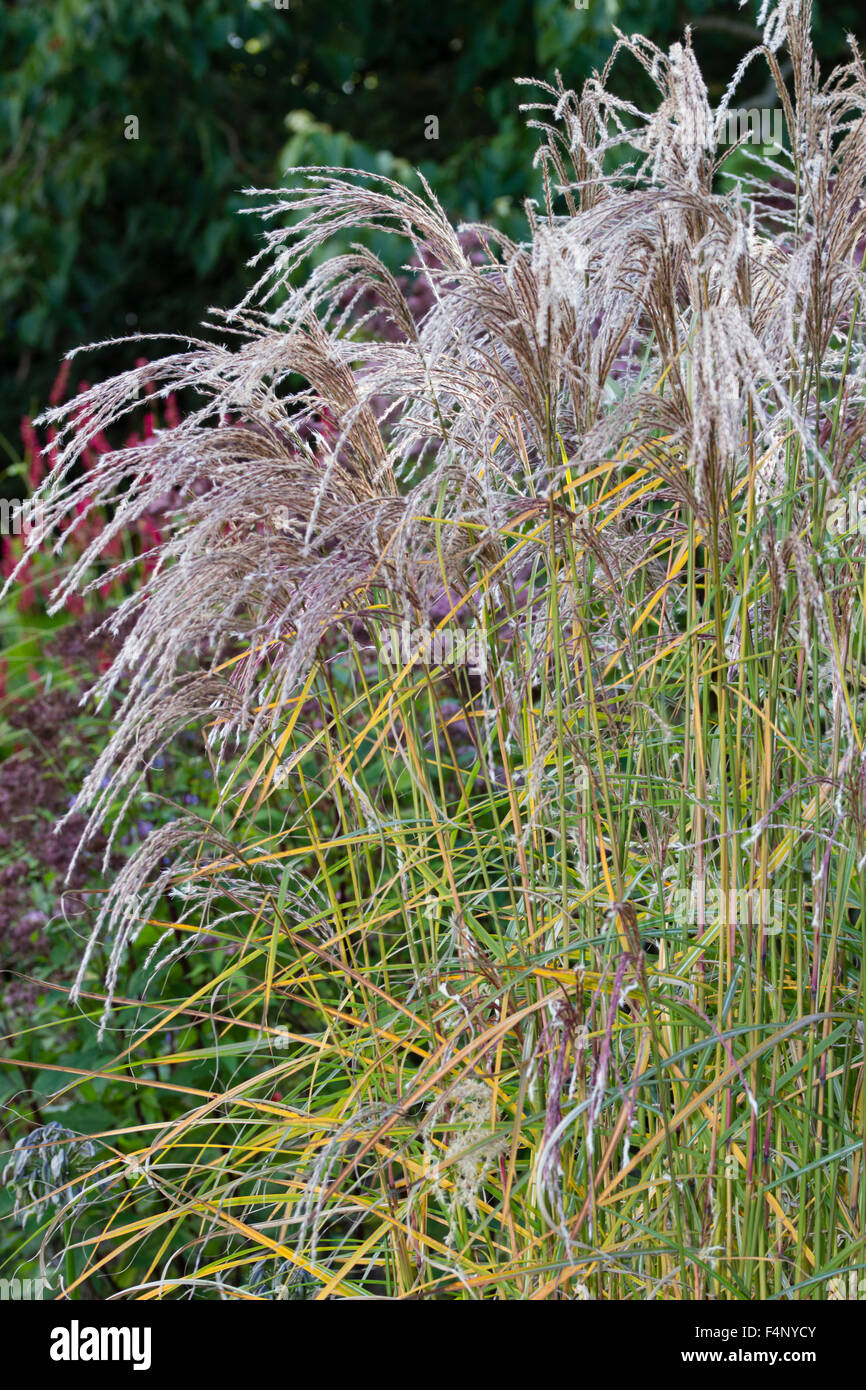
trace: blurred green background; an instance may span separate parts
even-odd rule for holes
[[[20,457],[20,418],[44,406],[61,355],[72,346],[132,332],[196,331],[209,305],[235,302],[247,282],[246,261],[257,247],[258,222],[237,215],[245,187],[279,185],[293,165],[334,163],[406,174],[420,166],[447,209],[457,218],[485,217],[507,227],[519,225],[522,199],[535,190],[531,156],[536,143],[518,110],[517,76],[552,76],[558,66],[568,84],[578,83],[609,54],[614,25],[669,45],[691,21],[698,51],[718,100],[737,61],[755,37],[756,6],[693,0],[589,0],[585,10],[566,0],[380,0],[135,0],[6,0],[0,22],[0,451],[5,466]],[[818,52],[826,64],[844,55],[844,30],[858,28],[858,6],[827,1],[816,8]],[[99,373],[128,365],[137,350],[114,348],[99,355]],[[621,68],[629,95],[640,98],[634,63]],[[438,140],[424,138],[429,115],[439,118]]]

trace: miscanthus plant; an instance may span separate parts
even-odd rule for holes
[[[195,394],[196,407],[144,445],[101,454],[85,480],[75,469],[82,441],[71,406],[47,412],[63,446],[44,493],[48,528],[64,528],[85,488],[114,514],[99,543],[169,494],[172,529],[146,581],[115,615],[125,643],[95,697],[123,693],[117,728],[79,794],[94,831],[134,801],[161,748],[182,729],[196,728],[216,778],[213,810],[159,828],[110,884],[88,935],[76,989],[92,1006],[98,949],[110,955],[99,1026],[108,1038],[124,1017],[125,948],[145,930],[155,934],[147,999],[113,1064],[120,1071],[154,1048],[168,1086],[192,1019],[208,1019],[214,1085],[187,1096],[179,1119],[105,1137],[94,1184],[126,1183],[106,1223],[72,1222],[84,1283],[100,1268],[134,1270],[128,1292],[145,1296],[671,1299],[844,1296],[865,1264],[862,966],[866,928],[863,545],[858,496],[863,462],[866,69],[852,40],[850,64],[822,79],[812,54],[809,4],[763,6],[764,44],[744,59],[719,109],[712,109],[688,36],[665,55],[644,38],[618,36],[608,67],[576,93],[541,84],[531,95],[547,202],[527,208],[527,240],[449,224],[434,196],[346,170],[308,170],[294,190],[259,195],[266,231],[255,284],[243,302],[162,360],[93,387],[76,406],[105,431],[150,392]],[[423,268],[430,304],[418,322],[398,281],[363,246],[304,271],[309,255],[348,227],[393,232]],[[726,143],[739,81],[759,60],[774,78],[787,136],[777,152]],[[175,953],[224,947],[212,984],[189,998],[159,998]],[[660,102],[648,113],[609,92],[610,65],[631,60],[652,75]],[[87,582],[96,542],[56,589],[56,605]]]

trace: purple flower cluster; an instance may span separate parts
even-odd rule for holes
[[[8,721],[21,735],[19,747],[0,766],[0,935],[0,1008],[16,1014],[31,1006],[40,992],[38,986],[16,976],[43,973],[49,949],[48,915],[38,903],[44,904],[46,892],[55,899],[52,915],[61,911],[61,897],[67,913],[83,905],[77,893],[98,873],[106,842],[103,836],[95,836],[81,854],[68,884],[63,883],[84,827],[84,818],[75,815],[55,834],[53,825],[68,810],[69,795],[57,768],[64,766],[61,751],[64,730],[76,727],[80,717],[75,695],[56,691],[16,704],[7,715]]]

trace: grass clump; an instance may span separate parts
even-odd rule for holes
[[[121,1192],[108,1219],[83,1224],[80,1189],[66,1221],[78,1260],[73,1291],[116,1264],[129,1296],[735,1299],[838,1297],[864,1257],[862,960],[866,933],[863,546],[857,499],[863,464],[865,73],[860,55],[822,81],[813,61],[808,3],[764,13],[765,35],[714,112],[688,39],[665,55],[644,39],[619,37],[608,67],[578,94],[542,85],[532,106],[547,194],[520,244],[486,226],[452,229],[433,197],[351,171],[311,170],[294,191],[260,195],[267,232],[255,288],[203,338],[84,393],[88,429],[108,430],[146,394],[195,393],[199,405],[146,443],[101,455],[83,483],[74,469],[82,439],[70,407],[51,410],[60,455],[44,492],[49,530],[74,514],[83,486],[114,514],[98,545],[169,493],[177,502],[156,565],[115,616],[122,648],[95,695],[122,700],[116,727],[75,802],[95,830],[135,801],[154,759],[182,730],[199,729],[214,800],[159,826],[111,882],[89,934],[72,1000],[93,999],[96,947],[109,951],[107,990],[93,1018],[117,1049],[104,1065],[171,1088],[174,1069],[194,1059],[212,1072],[168,1122],[103,1136],[93,1182]],[[783,150],[732,149],[724,140],[738,81],[752,60],[768,63],[787,130]],[[425,274],[430,302],[419,322],[398,282],[363,245],[300,274],[309,255],[349,227],[403,236]],[[646,113],[608,92],[610,63],[638,62],[659,89],[658,109]],[[172,963],[204,941],[221,966],[194,994],[170,993]],[[142,1004],[116,998],[127,949],[145,931],[153,935]],[[60,606],[101,552],[94,542],[55,591]]]

